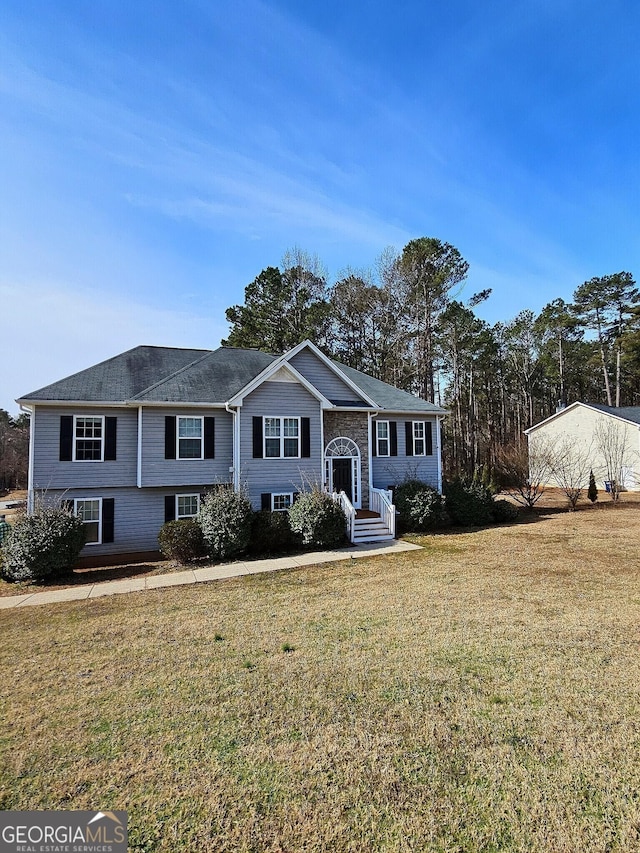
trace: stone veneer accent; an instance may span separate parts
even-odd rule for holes
[[[369,463],[368,440],[368,416],[366,412],[330,411],[324,411],[324,442],[325,448],[333,438],[347,437],[355,441],[360,450],[361,460],[361,505],[363,509],[369,509]]]

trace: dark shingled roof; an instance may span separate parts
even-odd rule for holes
[[[211,351],[198,349],[184,349],[150,346],[139,346],[24,396],[19,399],[26,401],[58,401],[117,402],[130,400],[161,379],[169,376],[200,359]]]
[[[184,402],[225,403],[274,361],[276,357],[260,351],[221,347],[215,351],[211,351],[193,365],[189,366],[136,395],[135,399],[141,402]]]
[[[334,361],[335,366],[339,369],[370,398],[375,401],[380,408],[392,411],[440,414],[445,414],[446,410],[432,403],[423,400],[359,371]]]
[[[640,424],[640,406],[628,407],[615,407],[599,404],[588,403],[587,405],[593,408],[609,414],[615,415],[621,418]]]
[[[24,396],[20,401],[122,402],[222,404],[229,400],[278,358],[260,351],[225,347],[214,350],[184,349],[149,346],[139,346],[108,360]],[[445,413],[443,409],[356,370],[334,362],[341,371],[382,410],[423,413]],[[346,400],[335,400],[335,405],[369,408],[367,404]]]

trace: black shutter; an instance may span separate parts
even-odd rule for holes
[[[73,416],[68,415],[60,417],[60,432],[59,461],[72,461],[73,435]]]
[[[215,459],[215,417],[204,417],[204,459]]]
[[[61,501],[61,507],[65,510],[73,514],[74,512],[74,500],[65,499]]]
[[[407,456],[414,456],[413,447],[413,422],[407,421],[409,422],[405,422],[406,451]]]
[[[175,495],[166,495],[164,500],[165,504],[165,523],[171,521],[175,520]]]
[[[254,416],[253,419],[253,458],[263,458],[263,422],[262,417]]]
[[[298,498],[300,494],[300,492],[298,491],[294,491],[292,497],[292,503],[295,503]]]
[[[117,417],[105,417],[105,437],[104,460],[107,461],[116,461],[117,443]]]
[[[176,416],[165,416],[165,459],[176,459]]]
[[[432,422],[425,422],[425,451],[426,455],[433,455],[433,447],[432,426]]]
[[[397,430],[397,424],[394,420],[389,422],[390,440],[390,456],[398,456]]]
[[[377,422],[372,421],[372,456],[375,457],[377,456]]]
[[[114,498],[103,498],[102,503],[102,543],[112,543],[114,540]]]
[[[303,417],[301,420],[301,458],[310,458],[311,454],[310,447],[310,417]]]
[[[261,493],[261,508],[264,512],[264,510],[271,510],[271,493]]]

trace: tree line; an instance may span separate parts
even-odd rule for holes
[[[619,406],[640,405],[640,294],[629,271],[594,277],[576,287],[571,302],[556,297],[537,314],[527,308],[513,318],[492,325],[479,318],[474,309],[491,296],[491,289],[464,298],[463,290],[470,266],[455,247],[434,237],[412,239],[400,252],[387,248],[368,271],[348,269],[332,284],[320,260],[298,249],[287,252],[280,266],[267,267],[246,287],[244,303],[226,309],[230,332],[223,345],[255,348],[280,354],[308,337],[334,359],[447,408],[444,436],[445,468],[448,474],[473,474],[481,465],[494,466],[506,448],[523,446],[523,430],[576,400]]]
[[[29,434],[29,417],[25,412],[16,418],[11,417],[6,410],[0,408],[0,491],[27,488]]]

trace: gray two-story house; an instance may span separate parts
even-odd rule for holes
[[[158,550],[158,532],[165,521],[196,516],[206,489],[223,482],[246,490],[255,509],[286,510],[299,492],[318,486],[338,496],[347,511],[352,542],[394,536],[390,486],[415,476],[441,489],[441,421],[445,410],[365,374],[331,360],[308,340],[279,357],[258,351],[222,347],[214,351],[140,346],[27,395],[16,401],[31,414],[29,477],[29,507],[40,493],[48,501],[67,500],[88,527],[84,556],[137,555]]]

